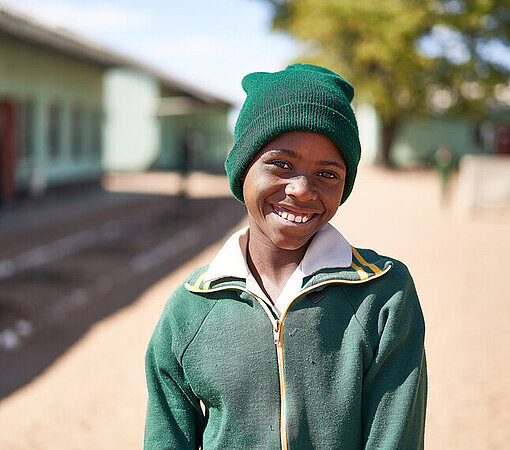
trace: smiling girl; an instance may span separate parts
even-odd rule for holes
[[[145,449],[227,448],[300,449],[423,449],[427,377],[423,344],[424,321],[412,279],[403,263],[370,250],[353,248],[329,222],[353,188],[360,152],[356,119],[350,105],[355,91],[345,79],[323,67],[295,63],[279,73],[251,73],[242,80],[247,96],[236,125],[234,145],[225,164],[232,192],[247,208],[249,226],[232,235],[209,265],[196,270],[171,296],[153,334],[145,359],[149,394],[145,435]]]

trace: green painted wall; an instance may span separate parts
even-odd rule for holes
[[[178,116],[160,116],[161,130],[161,148],[155,166],[162,169],[180,169],[182,165],[182,151],[187,139],[190,150],[189,165],[190,169],[221,173],[226,156],[232,145],[232,136],[228,130],[228,119],[226,110],[219,110],[213,111],[203,110],[205,112]]]
[[[68,58],[46,50],[20,42],[4,36],[0,36],[0,98],[29,103],[32,110],[32,124],[31,129],[33,146],[28,157],[19,157],[16,175],[19,189],[27,191],[34,178],[34,173],[39,182],[49,186],[90,179],[98,178],[102,171],[101,164],[101,127],[104,69],[96,66]],[[59,110],[57,131],[60,145],[57,155],[51,156],[49,150],[49,111],[52,104],[58,105]],[[73,136],[72,125],[79,122],[81,146],[80,155],[73,146],[73,141],[78,142]],[[74,117],[74,111],[79,111]],[[78,117],[79,121],[72,118]]]
[[[105,76],[105,94],[104,98],[105,118],[105,148],[103,160],[104,168],[108,171],[121,171],[144,170],[149,169],[157,158],[160,146],[160,136],[158,119],[156,115],[160,94],[158,80],[151,76],[134,70],[118,68],[109,71]]]
[[[407,166],[417,163],[431,163],[437,149],[441,146],[447,146],[452,152],[457,161],[463,154],[479,153],[485,150],[477,142],[475,136],[475,124],[465,118],[447,117],[438,118],[431,117],[422,119],[416,118],[405,121],[398,132],[392,148],[392,159],[397,166]]]

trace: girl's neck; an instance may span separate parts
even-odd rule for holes
[[[286,283],[289,278],[300,263],[304,256],[308,247],[308,244],[296,250],[287,250],[276,247],[272,242],[265,242],[268,240],[260,239],[249,232],[247,251],[247,263],[250,270],[259,285],[273,303],[275,302]]]

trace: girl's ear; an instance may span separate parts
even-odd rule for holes
[[[244,185],[245,177],[246,173],[241,177],[240,181],[241,179],[241,191],[243,198],[244,199]],[[243,201],[244,204],[244,200]]]

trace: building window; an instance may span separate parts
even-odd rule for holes
[[[56,159],[61,153],[61,148],[62,144],[61,135],[62,107],[57,103],[55,102],[49,105],[48,120],[48,149],[49,155],[52,159]]]
[[[32,158],[34,149],[34,102],[30,100],[23,100],[18,102],[17,115],[17,151],[19,159],[24,160],[28,160]]]
[[[84,139],[83,130],[84,125],[83,122],[83,112],[81,108],[76,106],[72,109],[71,118],[71,154],[74,159],[80,159],[83,155],[83,137]]]

